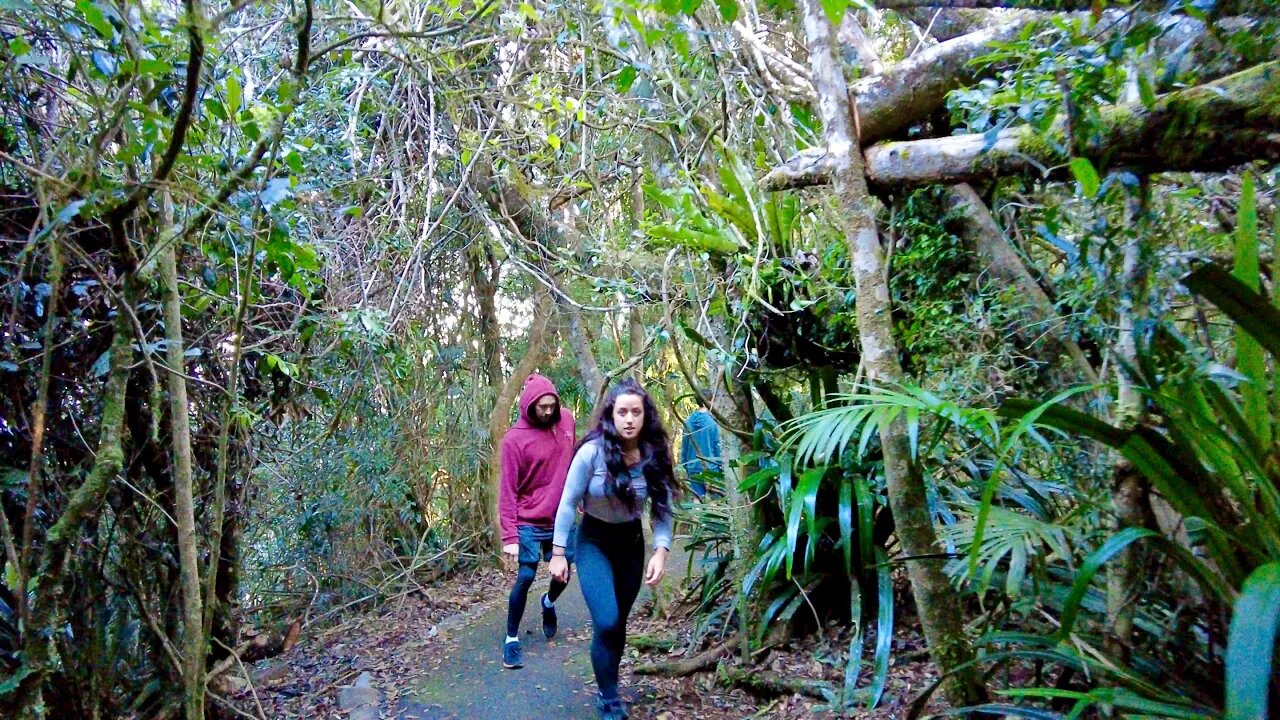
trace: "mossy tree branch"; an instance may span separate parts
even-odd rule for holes
[[[832,188],[841,208],[841,220],[847,237],[856,285],[856,305],[860,351],[869,385],[898,384],[904,379],[892,323],[892,302],[888,286],[885,257],[876,224],[874,205],[867,182],[865,158],[857,141],[855,123],[847,101],[846,81],[832,51],[832,29],[818,0],[803,0],[803,21],[825,143],[832,153]],[[957,595],[937,561],[917,560],[908,563],[908,572],[921,623],[932,657],[942,672],[950,676],[944,687],[948,699],[958,707],[985,701],[986,691],[974,670],[966,667],[973,656]],[[904,553],[921,559],[937,552],[937,537],[928,508],[924,479],[913,459],[905,419],[900,417],[879,426],[888,501]]]
[[[18,691],[20,718],[43,718],[43,685],[54,661],[53,638],[62,606],[65,565],[69,558],[72,544],[78,540],[81,529],[102,504],[113,481],[124,465],[123,439],[125,398],[132,363],[133,330],[130,311],[117,306],[107,377],[102,394],[98,441],[94,462],[85,480],[70,496],[65,509],[46,534],[41,552],[38,570],[32,579],[34,601],[30,609],[31,619],[23,634],[26,676],[22,678]],[[133,305],[141,295],[140,284],[134,275],[127,275],[124,283],[123,302]]]
[[[1104,108],[1098,121],[1071,150],[1064,119],[1059,119],[1042,135],[1029,126],[1008,129],[991,138],[983,134],[968,134],[936,139],[886,143],[866,150],[868,179],[877,191],[885,192],[938,183],[950,184],[1015,174],[1039,174],[1046,177],[1062,176],[1072,155],[1089,158],[1097,169],[1127,167],[1146,172],[1223,170],[1252,160],[1280,161],[1280,61],[1267,62],[1212,83],[1160,96],[1149,108],[1138,102]],[[836,161],[826,148],[811,148],[799,153],[765,176],[760,186],[771,191],[828,184]]]
[[[60,239],[56,233],[49,237],[50,265],[48,280],[50,290],[45,310],[46,314],[40,375],[38,379],[37,400],[32,412],[31,426],[32,430],[31,457],[28,471],[27,500],[23,521],[23,529],[20,556],[15,561],[20,587],[27,587],[30,571],[29,560],[35,540],[36,517],[43,494],[41,480],[44,457],[44,438],[46,429],[53,358],[56,344],[55,339],[58,321],[58,302],[61,291],[65,264],[59,245]],[[19,616],[24,624],[30,622],[28,593],[21,593],[18,598]]]

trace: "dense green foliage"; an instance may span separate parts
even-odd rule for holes
[[[995,707],[1006,714],[1259,718],[1280,706],[1271,656],[1280,538],[1276,314],[1276,132],[1250,126],[1207,139],[1259,147],[1257,166],[1210,173],[1160,172],[1159,158],[1140,158],[1141,173],[1104,155],[1082,156],[1112,104],[1138,103],[1275,58],[1276,18],[1223,15],[1203,2],[1024,16],[981,10],[956,22],[1024,22],[1015,39],[981,46],[953,64],[967,73],[929,108],[908,110],[894,141],[974,134],[988,150],[1006,128],[1067,129],[1069,164],[975,181],[980,224],[956,203],[955,177],[866,199],[877,218],[903,385],[868,385],[858,321],[854,255],[843,230],[844,201],[821,186],[766,193],[759,179],[823,137],[804,35],[793,3],[679,2],[216,2],[0,1],[0,558],[0,712],[30,717],[163,717],[192,712],[185,652],[210,669],[210,714],[228,714],[230,652],[250,660],[281,651],[287,626],[313,628],[494,556],[493,450],[526,370],[548,374],[584,428],[600,382],[633,373],[652,391],[671,430],[696,406],[711,408],[726,435],[725,496],[681,505],[699,602],[694,643],[739,632],[750,649],[838,622],[849,645],[825,704],[841,713],[881,702],[898,628],[916,620],[901,570],[910,561],[945,564]],[[832,23],[857,22],[836,36],[849,80],[940,50],[927,35],[951,18],[835,1],[821,3]],[[879,430],[901,416],[941,540],[935,557],[905,558],[889,506]],[[188,392],[190,450],[168,404],[176,384]],[[186,360],[179,376],[165,362],[176,341]],[[177,301],[183,327],[166,327],[164,308]],[[202,598],[203,628],[187,620],[195,594]]]

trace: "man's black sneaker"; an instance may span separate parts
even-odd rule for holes
[[[547,607],[546,602],[548,596],[545,592],[540,601],[542,616],[542,628],[544,635],[548,640],[552,639],[556,635],[558,628],[558,623],[556,611],[554,607]]]
[[[504,643],[503,654],[503,667],[509,669],[515,669],[523,667],[521,644],[518,640]]]

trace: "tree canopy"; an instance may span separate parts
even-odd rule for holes
[[[723,498],[680,504],[684,544],[703,561],[688,581],[699,642],[764,650],[772,632],[801,635],[836,621],[847,647],[822,702],[837,714],[878,705],[884,694],[894,623],[919,623],[941,680],[913,700],[1011,716],[1274,717],[1280,702],[1273,648],[1280,608],[1280,299],[1275,272],[1280,144],[1280,16],[1268,0],[1155,2],[909,0],[486,2],[6,0],[0,3],[0,541],[0,711],[20,717],[232,717],[231,670],[282,651],[328,622],[495,557],[497,448],[526,375],[547,374],[580,419],[614,380],[635,376],[651,390],[670,429],[701,407],[723,428]]]

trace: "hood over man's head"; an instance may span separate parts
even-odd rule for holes
[[[521,398],[521,415],[532,427],[545,428],[554,427],[561,420],[560,401],[556,388],[550,380],[543,376],[535,373],[529,376],[525,383]]]

